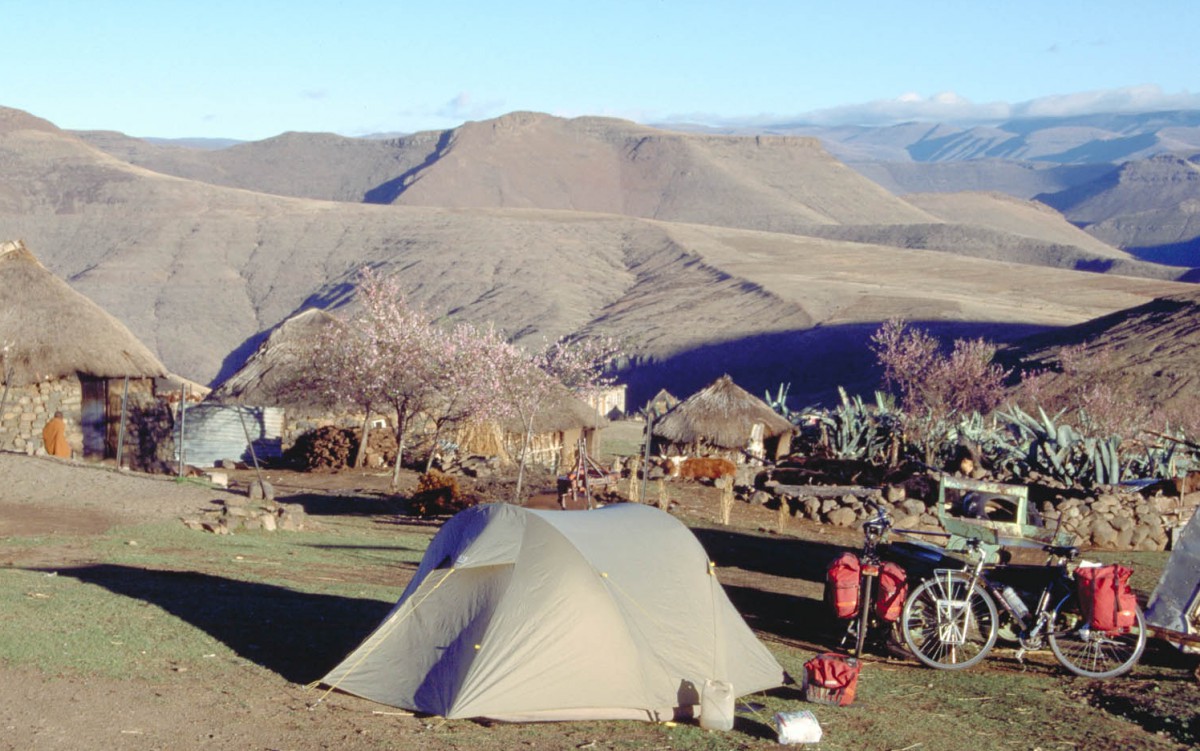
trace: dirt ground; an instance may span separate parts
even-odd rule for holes
[[[265,666],[249,662],[218,686],[194,680],[186,673],[169,673],[151,681],[109,679],[92,675],[55,675],[32,669],[0,666],[0,749],[369,749],[392,748],[606,748],[603,724],[572,724],[549,731],[533,726],[497,725],[486,734],[486,747],[479,745],[480,733],[463,732],[461,725],[420,718],[337,692],[313,707],[315,693]],[[232,470],[230,490],[53,459],[0,453],[0,536],[44,537],[41,546],[11,548],[0,559],[0,568],[57,568],[95,563],[85,541],[118,525],[191,517],[243,492],[256,475],[252,470]],[[820,598],[819,575],[802,568],[817,565],[786,558],[784,537],[772,535],[780,521],[774,510],[737,503],[730,528],[716,525],[716,490],[692,485],[685,494],[669,487],[673,513],[689,523],[714,557],[722,583],[749,623],[767,640],[781,640],[778,634],[803,633],[813,642],[785,642],[789,645],[819,652],[828,648],[836,637],[794,627],[789,621],[794,597]],[[382,508],[387,508],[389,473],[362,471],[321,474],[266,470],[263,477],[273,484],[278,498],[378,498]],[[857,530],[834,529],[787,519],[788,532],[831,547],[858,545]],[[663,749],[661,732],[643,723],[625,723],[621,729],[621,744]],[[405,472],[400,491],[415,488],[416,474]]]
[[[403,734],[389,708],[346,695],[332,694],[312,711],[313,692],[257,665],[235,673],[231,683],[215,686],[189,681],[187,674],[170,674],[153,683],[113,680],[95,676],[51,675],[35,670],[0,665],[0,749],[192,749],[346,749],[391,747]],[[56,459],[0,453],[0,536],[44,537],[40,547],[10,549],[0,561],[0,567],[30,569],[94,564],[85,539],[119,525],[191,517],[243,493],[256,474],[253,470],[231,470],[229,491],[166,477],[145,475]],[[300,495],[388,497],[389,472],[353,471],[325,474],[269,470],[263,473],[281,501]],[[414,734],[403,747],[453,747],[452,729],[412,721],[404,726]],[[495,733],[497,746],[545,747],[535,734],[505,725]],[[776,523],[775,512],[741,505],[742,525],[766,528]],[[692,500],[692,508],[676,505],[675,514],[712,517],[702,500]],[[747,573],[733,567],[724,571],[727,586],[735,587]],[[774,577],[781,590],[790,590],[808,583]],[[416,473],[403,473],[400,491],[415,488]],[[640,722],[622,732],[631,738],[647,732]],[[577,745],[585,746],[590,739],[581,735]]]

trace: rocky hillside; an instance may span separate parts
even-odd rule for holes
[[[874,374],[863,342],[882,320],[898,315],[948,335],[981,335],[1004,341],[1050,327],[1069,325],[1187,289],[1172,282],[1060,270],[859,241],[602,213],[540,208],[379,205],[281,196],[162,174],[120,159],[25,113],[0,109],[0,225],[4,236],[23,239],[45,265],[127,324],[173,371],[201,382],[215,383],[238,369],[270,328],[307,305],[336,310],[352,301],[355,272],[366,263],[397,273],[410,297],[447,316],[494,323],[523,341],[597,331],[621,337],[633,358],[631,403],[668,385],[674,393],[688,393],[727,371],[753,393],[789,380],[798,399],[827,397],[838,384],[873,388]],[[945,225],[928,212],[889,196],[832,159],[812,142],[753,144],[648,132],[642,150],[624,132],[618,139],[604,121],[512,120],[479,125],[457,134],[460,164],[439,177],[432,169],[401,195],[433,197],[466,179],[468,165],[521,164],[519,157],[481,147],[488,139],[525,138],[545,127],[560,141],[598,127],[606,136],[578,148],[625,155],[598,164],[595,190],[579,166],[562,167],[561,180],[583,182],[571,201],[610,200],[617,185],[627,190],[626,205],[680,217],[708,206],[752,226],[762,205],[787,206],[792,221],[820,216],[830,228],[868,220],[862,206],[873,200],[892,221],[921,220],[910,227]],[[505,200],[535,195],[538,169],[529,167]],[[754,174],[759,202],[732,203]],[[692,179],[695,170],[707,171],[715,188]],[[790,152],[787,170],[769,162]],[[835,206],[834,196],[863,205]]]
[[[1190,156],[1166,155],[1124,164],[1102,178],[1056,193],[1037,196],[1039,200],[1062,212],[1068,219],[1103,241],[1133,250],[1138,256],[1154,261],[1192,267],[1200,265],[1200,152]]]
[[[777,232],[955,253],[1032,264],[1162,278],[1176,278],[1187,271],[1143,264],[1041,212],[1024,212],[1031,221],[1014,220],[1004,202],[965,197],[930,213],[909,196],[901,200],[834,159],[812,138],[770,136],[702,135],[663,131],[609,118],[563,119],[535,113],[515,113],[493,120],[469,123],[452,130],[380,141],[294,133],[216,151],[165,147],[110,133],[80,133],[86,141],[131,163],[177,176],[259,192],[340,201],[471,208],[521,208],[582,211]]]
[[[1105,349],[1112,353],[1113,362],[1119,364],[1122,376],[1145,404],[1193,404],[1200,393],[1200,291],[1188,290],[1076,325],[1040,334],[1016,343],[1008,354],[1028,365],[1053,370],[1064,347],[1083,346],[1087,352]]]

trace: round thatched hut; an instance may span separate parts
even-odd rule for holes
[[[122,407],[131,398],[151,404],[154,399],[154,379],[167,376],[166,367],[121,322],[47,270],[19,240],[0,242],[0,449],[34,453],[41,445],[41,429],[56,410],[63,412],[68,424],[67,438],[76,456],[99,458],[115,455],[119,441]]]
[[[195,412],[191,440],[201,454],[239,457],[249,453],[245,431],[250,430],[251,443],[259,458],[277,459],[305,433],[329,425],[370,429],[364,423],[365,415],[355,407],[335,403],[315,385],[319,379],[314,354],[323,338],[331,335],[340,324],[337,318],[321,309],[307,308],[279,323],[237,371],[221,383]],[[371,415],[384,430],[391,431],[382,415]],[[367,461],[382,462],[382,458],[366,457]]]
[[[794,426],[763,401],[736,385],[728,375],[724,375],[670,410],[653,425],[653,435],[661,453],[699,456],[720,455],[741,463],[749,459],[777,458],[790,452],[790,441]]]
[[[274,329],[246,361],[241,368],[214,389],[209,398],[216,402],[263,406],[321,408],[325,406],[318,396],[300,380],[305,369],[311,364],[312,354],[321,336],[338,320],[322,309],[308,308],[283,321]]]

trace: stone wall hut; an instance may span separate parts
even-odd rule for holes
[[[653,433],[658,450],[669,455],[705,456],[720,455],[741,464],[749,460],[776,459],[788,453],[794,426],[763,401],[736,385],[728,375],[724,375],[711,384],[674,407],[654,424]]]
[[[155,402],[154,379],[167,376],[166,368],[121,322],[47,270],[19,240],[0,242],[0,411],[0,450],[36,453],[41,449],[41,429],[57,410],[63,413],[68,425],[68,441],[75,456],[100,459],[116,455],[124,400],[127,416],[134,411],[152,412]],[[139,438],[137,420],[127,420],[123,448],[129,457],[154,448]]]

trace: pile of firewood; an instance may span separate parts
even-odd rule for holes
[[[356,428],[347,428],[332,426],[322,426],[302,435],[288,451],[285,458],[289,464],[299,469],[311,471],[334,471],[351,467],[359,447],[361,431]],[[364,456],[364,465],[370,467],[388,467],[395,459],[397,445],[395,436],[386,430],[371,430]]]

